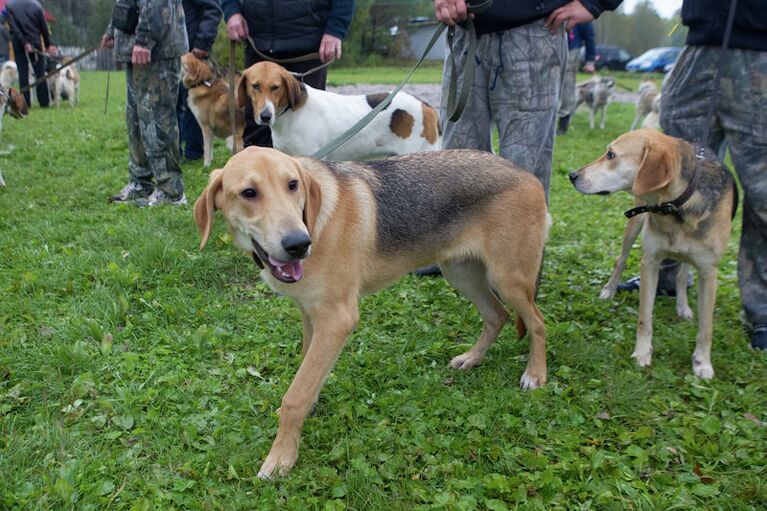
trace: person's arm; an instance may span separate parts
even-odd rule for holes
[[[585,59],[584,70],[587,72],[594,72],[595,57],[596,53],[595,46],[595,31],[592,23],[584,23],[577,27],[580,31],[580,35],[585,45]]]
[[[43,9],[40,9],[36,14],[36,19],[40,33],[43,39],[44,47],[50,55],[55,57],[58,53],[56,45],[52,42],[48,25],[47,21],[46,21]]]
[[[595,20],[597,18],[606,10],[615,10],[622,2],[622,0],[579,0],[582,4],[591,14]]]
[[[604,10],[614,10],[623,0],[574,0],[551,12],[546,19],[545,26],[549,28],[552,33],[557,31],[562,25],[567,31],[582,23],[590,22],[597,18]]]
[[[249,37],[249,28],[247,22],[241,12],[239,0],[222,0],[221,5],[226,23],[227,29],[227,36],[232,41],[238,41],[246,39]]]
[[[320,56],[320,60],[324,63],[336,58],[340,58],[342,54],[342,41],[347,34],[353,17],[355,0],[334,0],[328,17],[319,50]]]
[[[10,9],[6,8],[8,16],[8,19],[11,30],[12,36],[16,39],[22,41],[26,43],[27,42],[25,33],[22,31],[21,27],[17,21],[15,15]]]
[[[203,10],[196,34],[192,34],[192,46],[190,49],[200,58],[204,58],[210,52],[216,37],[218,25],[221,20],[221,12],[216,0],[195,0],[195,4]]]

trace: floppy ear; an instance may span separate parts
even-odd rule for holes
[[[306,97],[306,91],[302,83],[298,80],[286,70],[283,70],[282,77],[283,83],[287,91],[288,100],[288,104],[291,110],[294,110],[301,107],[305,101]]]
[[[632,186],[632,195],[639,196],[655,191],[659,190],[669,184],[673,176],[674,165],[674,161],[672,149],[666,141],[658,139],[652,139],[646,138],[643,155]]]
[[[200,249],[202,250],[206,244],[208,240],[213,222],[215,210],[217,209],[216,204],[216,197],[221,192],[222,186],[222,169],[216,169],[211,173],[209,184],[195,202],[194,211],[194,217],[201,235]]]
[[[244,108],[246,106],[248,99],[248,92],[247,76],[244,71],[239,80],[237,91],[237,103],[240,108]]]
[[[322,198],[320,184],[305,170],[301,168],[301,174],[305,192],[305,200],[303,212],[303,220],[311,236],[313,235],[319,213],[321,208]]]

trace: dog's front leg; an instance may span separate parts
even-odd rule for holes
[[[698,330],[696,340],[696,347],[692,357],[693,373],[703,379],[710,379],[714,377],[714,370],[711,363],[712,325],[717,289],[717,270],[715,266],[711,268],[699,268],[698,301]]]
[[[313,329],[311,316],[305,312],[303,308],[299,306],[302,318],[302,355],[305,357],[309,348],[311,344]]]
[[[616,260],[613,272],[610,278],[601,291],[599,297],[601,299],[610,299],[614,297],[622,274],[625,269],[627,259],[629,255],[634,242],[642,228],[644,220],[644,214],[630,218],[627,222],[624,232],[623,240],[620,254]]]
[[[595,127],[595,111],[592,107],[589,110],[589,123],[590,129],[594,129]]]
[[[258,478],[265,479],[286,475],[296,463],[301,430],[305,419],[316,400],[320,390],[338,357],[348,336],[356,325],[359,316],[356,301],[346,305],[306,311],[312,318],[312,339],[297,373],[282,401],[278,431],[269,453],[258,473]]]
[[[601,114],[600,129],[604,129],[605,128],[606,118],[606,111],[607,105],[604,105],[601,109]]]
[[[203,153],[204,167],[209,167],[212,162],[213,137],[214,138],[213,130],[209,127],[202,127],[201,131],[203,136]]]
[[[657,255],[645,253],[641,260],[640,283],[640,297],[639,314],[635,348],[632,356],[640,366],[650,366],[652,359],[652,336],[653,330],[652,317],[661,259]]]

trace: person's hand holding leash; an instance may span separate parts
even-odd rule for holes
[[[326,63],[336,58],[340,58],[342,54],[342,40],[336,37],[328,34],[324,34],[321,40],[319,51],[319,55],[321,63]]]
[[[113,48],[114,46],[115,38],[105,34],[102,37],[100,46],[103,48]]]
[[[561,7],[556,9],[549,14],[545,21],[545,26],[549,28],[553,34],[558,31],[560,26],[564,26],[564,30],[570,30],[577,25],[583,23],[593,21],[594,17],[578,0],[574,0]]]
[[[227,32],[228,38],[232,41],[238,41],[247,39],[249,35],[249,30],[247,22],[243,16],[238,13],[231,16],[227,23]]]
[[[131,59],[131,63],[135,65],[143,65],[151,63],[151,52],[148,48],[135,44],[133,47]]]
[[[435,13],[438,20],[448,25],[452,26],[467,20],[470,16],[474,17],[468,13],[466,2],[465,0],[434,0]]]

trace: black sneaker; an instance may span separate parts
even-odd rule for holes
[[[767,350],[767,324],[757,324],[752,328],[750,346],[755,349],[762,350]]]
[[[438,276],[442,275],[441,271],[438,265],[432,265],[430,266],[424,267],[416,269],[413,273],[418,276],[422,277],[429,276]]]
[[[556,132],[557,135],[563,135],[567,132],[571,116],[567,116],[559,118],[558,122],[558,126]]]
[[[142,199],[138,199],[134,202],[137,207],[152,207],[160,205],[184,205],[189,204],[183,193],[178,197],[171,197],[163,191],[156,188],[153,193],[147,197]]]
[[[129,203],[141,199],[149,197],[153,192],[152,188],[142,186],[132,182],[121,189],[119,193],[107,199],[111,203]]]
[[[640,289],[640,276],[635,277],[631,278],[624,282],[620,282],[617,286],[617,291],[632,292]],[[668,288],[664,287],[659,284],[656,289],[656,296],[661,296],[676,297],[676,286]],[[688,274],[687,289],[691,288],[693,284],[692,274]]]

